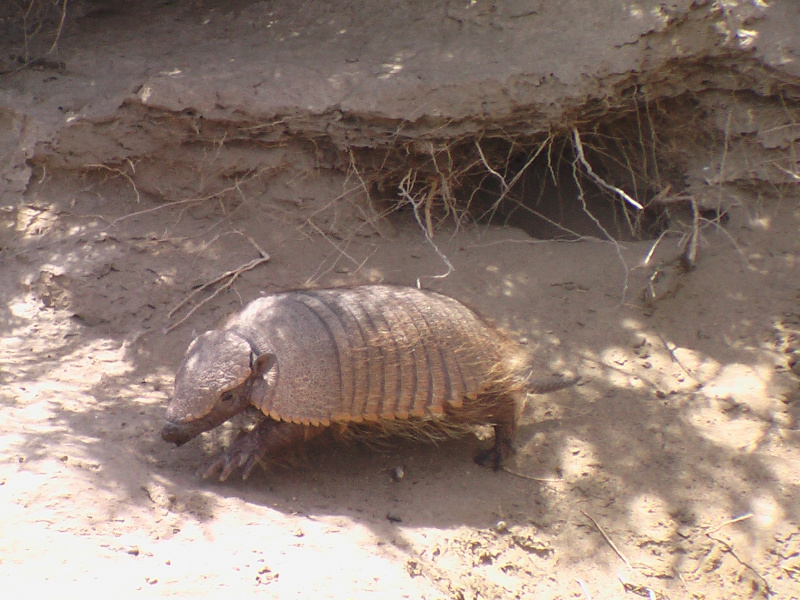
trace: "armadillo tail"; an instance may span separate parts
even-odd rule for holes
[[[526,387],[530,393],[539,394],[545,394],[560,390],[574,385],[580,380],[580,376],[554,376],[556,377],[538,378],[530,378],[525,381]]]

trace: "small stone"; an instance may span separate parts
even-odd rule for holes
[[[793,374],[800,377],[800,354],[794,354],[789,360],[789,367]]]
[[[406,564],[406,569],[410,577],[414,578],[422,574],[422,569],[420,565],[417,561],[413,560],[408,560]]]

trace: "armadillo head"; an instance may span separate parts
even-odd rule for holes
[[[203,432],[216,427],[247,408],[250,403],[250,393],[254,377],[262,375],[264,368],[275,360],[273,355],[257,354],[246,339],[232,331],[212,330],[197,337],[190,345],[175,378],[174,394],[167,408],[166,421],[162,430],[162,438],[179,446]]]

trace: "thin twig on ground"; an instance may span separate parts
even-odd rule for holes
[[[715,533],[724,527],[733,524],[751,519],[754,515],[751,513],[747,513],[740,516],[726,521],[722,523],[713,529],[706,533],[711,534]]]
[[[669,354],[672,360],[691,378],[698,383],[701,383],[694,373],[679,360],[662,335],[658,332],[655,332],[664,347]]]
[[[758,577],[764,586],[765,595],[768,597],[774,594],[769,583],[763,575],[750,564],[742,559],[735,551],[731,543],[728,542],[712,535],[726,526],[745,521],[754,517],[753,513],[746,513],[738,517],[725,521],[709,531],[705,533],[706,537],[719,544],[723,551],[731,555],[741,565],[749,570]]]
[[[625,556],[619,549],[594,518],[584,511],[580,510],[581,513],[590,520],[601,534],[605,540],[614,551],[621,559],[629,569],[634,570],[631,564]]]
[[[576,581],[580,587],[583,593],[587,600],[592,600],[592,597],[586,585],[581,579],[577,578],[576,577]]]
[[[562,478],[541,478],[528,475],[513,470],[506,467],[501,467],[501,470],[514,476],[525,479],[539,482],[554,483],[560,483],[566,481]]]
[[[158,211],[163,209],[182,205],[202,202],[210,198],[190,198],[166,203],[147,209],[124,215],[110,221],[110,225],[115,225],[120,222],[138,216]]]
[[[633,593],[640,596],[648,598],[648,600],[666,600],[666,596],[656,592],[650,587],[638,585],[624,581],[618,574],[618,578],[625,592]]]
[[[760,580],[764,587],[764,593],[767,598],[775,594],[766,578],[750,564],[738,555],[731,544],[706,532],[706,536],[713,541],[719,544],[723,552],[730,554],[738,563],[750,571]]]

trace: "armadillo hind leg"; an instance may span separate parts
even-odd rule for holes
[[[242,468],[242,480],[247,479],[255,466],[262,463],[268,455],[277,453],[288,448],[301,444],[319,434],[325,428],[302,425],[265,418],[250,431],[241,433],[233,443],[210,465],[201,474],[204,479],[218,477],[220,481],[225,481],[237,468]]]
[[[494,425],[494,443],[492,447],[479,453],[475,458],[476,463],[483,466],[490,466],[496,471],[500,470],[506,460],[514,454],[513,438],[516,430],[517,402],[513,396],[507,396],[495,402],[491,416],[491,421]]]

